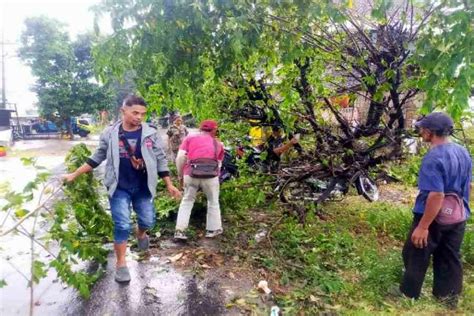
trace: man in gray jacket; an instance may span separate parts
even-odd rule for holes
[[[145,101],[139,97],[130,94],[124,101],[121,109],[123,120],[105,129],[101,134],[99,147],[86,163],[73,172],[64,176],[65,182],[71,182],[78,176],[92,170],[107,159],[104,183],[107,188],[114,226],[114,249],[117,258],[115,280],[119,282],[130,282],[130,275],[125,258],[128,238],[131,230],[130,209],[130,203],[137,214],[138,228],[137,236],[139,249],[147,250],[149,246],[149,238],[146,232],[155,225],[155,211],[153,203],[159,175],[163,180],[170,194],[175,198],[181,198],[181,192],[171,183],[167,161],[162,141],[155,128],[143,122],[147,111]]]

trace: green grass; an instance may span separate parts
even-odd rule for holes
[[[354,315],[383,314],[444,314],[448,311],[431,297],[432,273],[427,273],[422,298],[418,301],[392,298],[387,294],[390,288],[399,284],[403,268],[401,250],[412,221],[411,202],[407,205],[390,201],[370,203],[358,196],[348,196],[343,202],[332,202],[324,205],[319,216],[310,209],[305,224],[299,223],[291,209],[271,197],[271,182],[267,178],[244,176],[222,185],[220,198],[225,230],[221,245],[221,252],[230,257],[238,256],[243,264],[252,266],[257,270],[265,270],[271,287],[278,286],[286,290],[276,295],[276,304],[288,315],[295,315],[302,311],[307,315],[317,314],[323,311]],[[458,310],[467,314],[474,313],[474,225],[472,219],[468,224],[462,249],[465,272],[464,291]],[[155,201],[161,217],[161,229],[171,234],[173,229],[174,221],[162,221],[177,210],[178,203],[163,195]],[[404,184],[390,186],[402,196],[411,196],[414,189]],[[269,232],[271,238],[259,242],[255,241],[255,234],[262,230]],[[204,201],[199,200],[198,207],[205,209]]]
[[[431,272],[427,275],[422,299],[416,301],[390,298],[387,291],[392,287],[398,285],[402,274],[402,263],[401,250],[411,223],[412,216],[410,206],[388,202],[369,203],[359,197],[349,196],[344,201],[326,204],[323,208],[324,217],[316,216],[311,210],[304,225],[299,223],[294,216],[286,215],[284,206],[268,202],[262,206],[245,211],[241,210],[238,214],[227,214],[228,227],[224,244],[234,252],[238,249],[248,261],[257,267],[265,269],[274,278],[271,282],[287,289],[287,293],[277,295],[277,303],[288,316],[304,311],[307,316],[325,311],[354,315],[363,315],[375,313],[399,314],[426,313],[443,313],[448,312],[430,296],[432,278]],[[474,288],[472,284],[474,279],[474,226],[471,220],[468,226],[463,247],[463,257],[465,268],[465,288],[460,304],[460,311],[467,313],[474,313]],[[260,226],[271,230],[271,246],[268,242],[254,243],[252,238]],[[257,211],[269,214],[266,222],[256,221],[252,214]],[[243,234],[249,242],[243,247],[240,238]]]

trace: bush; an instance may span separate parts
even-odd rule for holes
[[[388,174],[393,177],[408,185],[413,186],[417,186],[418,177],[419,171],[423,157],[426,153],[426,150],[422,150],[421,152],[415,155],[411,155],[402,161],[400,161],[390,164],[389,167]]]
[[[474,267],[474,226],[472,218],[467,224],[461,252],[463,256],[464,260],[465,263]]]

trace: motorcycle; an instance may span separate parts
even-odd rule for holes
[[[241,142],[238,142],[236,149],[236,155],[237,159],[245,159],[245,162],[247,165],[255,170],[262,170],[263,163],[261,155],[264,151],[263,146],[259,146],[245,145]],[[250,138],[246,136],[246,141],[250,142]]]
[[[379,191],[375,182],[371,179],[363,168],[353,167],[341,171],[338,175],[332,176],[327,176],[326,172],[316,166],[308,168],[308,167],[282,168],[279,174],[275,191],[279,196],[280,200],[285,203],[300,203],[311,202],[318,204],[328,200],[341,200],[348,191],[351,185],[355,187],[359,195],[371,202],[379,200]],[[300,169],[306,169],[305,171]]]
[[[224,148],[224,156],[219,177],[219,181],[222,185],[222,183],[231,179],[235,177],[238,177],[238,167],[236,162],[236,158],[232,155],[230,148]]]
[[[222,183],[235,177],[239,177],[239,172],[237,162],[237,160],[241,160],[244,159],[244,162],[251,168],[256,171],[260,171],[264,170],[264,163],[262,160],[261,155],[264,151],[263,148],[257,146],[243,145],[242,142],[238,142],[238,143],[234,150],[235,155],[230,147],[224,147],[224,157],[221,168],[220,183]]]

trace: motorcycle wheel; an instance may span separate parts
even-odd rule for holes
[[[379,198],[379,191],[377,186],[373,180],[372,180],[368,177],[364,175],[361,175],[357,178],[356,183],[356,187],[358,191],[358,193],[371,202],[377,201]]]
[[[295,203],[316,202],[322,193],[316,191],[306,182],[295,181],[287,184],[283,187],[280,193],[280,200],[285,203]]]

